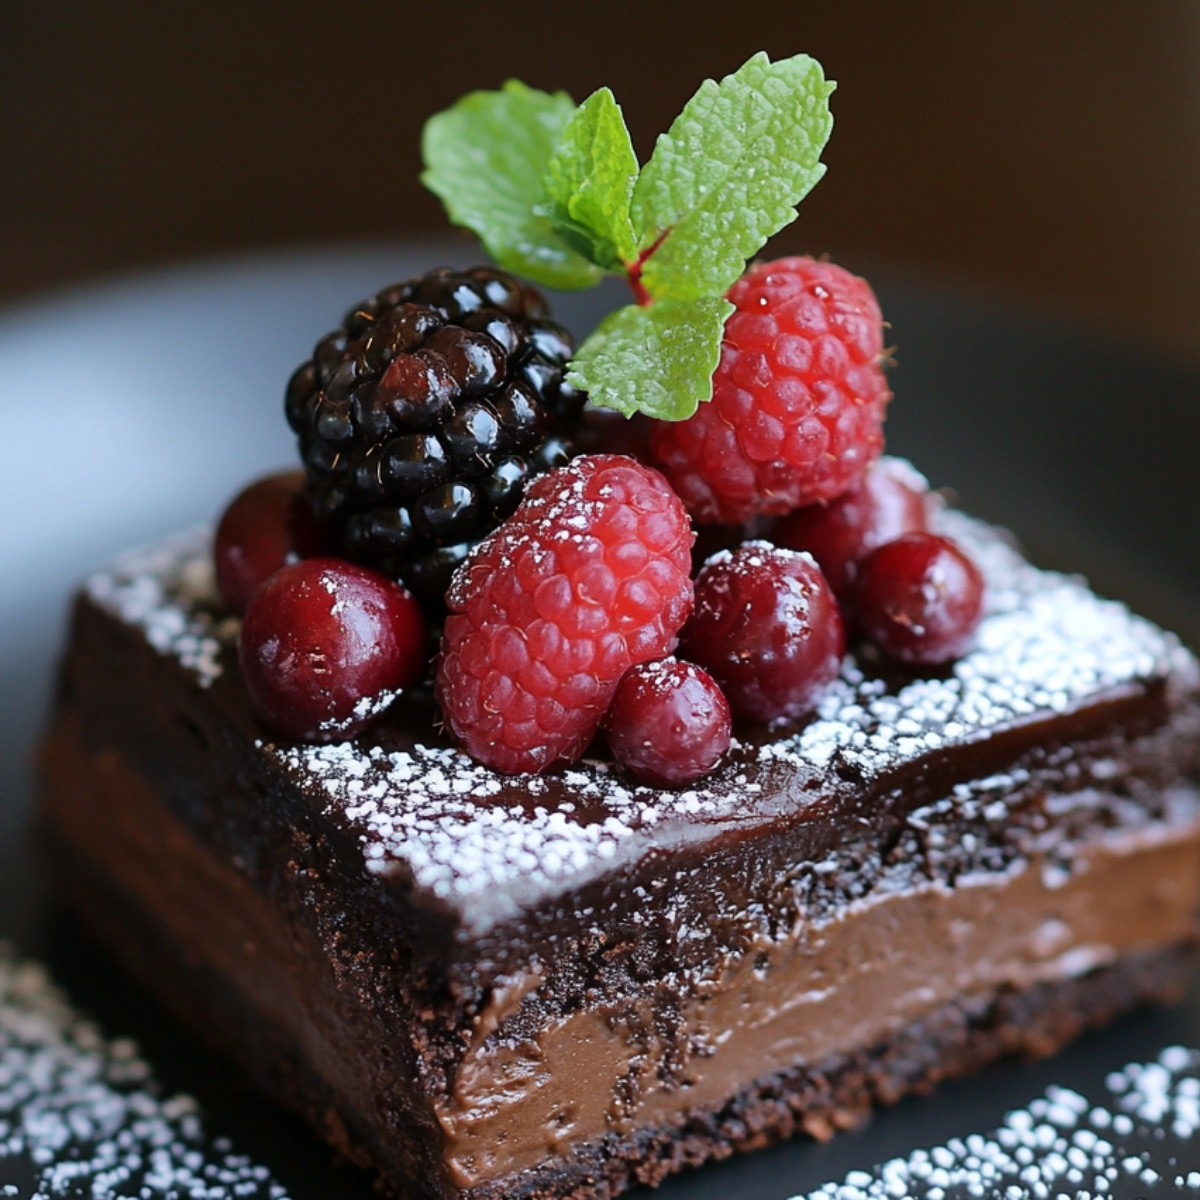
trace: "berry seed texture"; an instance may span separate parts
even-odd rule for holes
[[[569,334],[550,319],[542,296],[503,272],[479,267],[466,273],[439,270],[390,288],[352,308],[341,327],[318,342],[311,360],[297,369],[287,389],[286,415],[299,440],[314,511],[337,534],[348,557],[381,568],[435,603],[468,549],[514,510],[530,477],[567,460],[571,452],[570,431],[583,401],[563,377],[574,346]]]

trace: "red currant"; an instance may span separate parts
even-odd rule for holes
[[[909,533],[875,550],[862,565],[857,598],[859,626],[889,657],[908,664],[931,665],[943,664],[961,655],[968,647],[981,618],[983,608],[984,580],[976,564],[950,539],[928,533]]]
[[[626,671],[619,682],[605,720],[609,745],[617,762],[638,780],[656,786],[681,786],[710,773],[729,748],[731,733],[730,707],[718,684],[708,673],[695,665],[668,658],[633,666]]]
[[[843,626],[835,595],[810,555],[760,542],[746,542],[731,553],[719,553],[704,566],[697,579],[694,612],[681,633],[681,654],[709,670],[721,685],[736,716],[762,722],[798,717],[811,709],[822,690],[837,676],[844,651]]]
[[[771,531],[771,540],[776,544],[812,553],[838,596],[845,601],[853,592],[861,562],[876,548],[905,534],[928,529],[927,487],[917,472],[898,459],[882,459],[868,473],[862,483],[827,506],[809,505],[782,519]]]
[[[404,587],[373,570],[336,559],[312,558],[289,564],[276,571],[253,595],[240,628],[239,657],[247,691],[257,715],[278,732],[296,740],[327,742],[351,737],[370,724],[402,690],[418,680],[424,664],[425,626],[417,601]]]
[[[258,587],[287,561],[335,552],[333,537],[317,521],[303,492],[304,476],[299,470],[273,474],[254,482],[238,494],[225,510],[218,524],[214,541],[214,554],[218,585],[224,604],[235,613],[241,613]]]

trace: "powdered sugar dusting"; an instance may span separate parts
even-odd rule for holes
[[[385,689],[375,694],[362,696],[355,704],[348,717],[341,719],[329,718],[320,722],[319,727],[322,732],[334,736],[344,736],[350,728],[360,728],[386,711],[401,694],[397,689]]]
[[[608,814],[599,820],[579,821],[572,805],[545,808],[535,803],[547,782],[538,776],[521,777],[521,786],[531,792],[534,803],[505,803],[511,783],[452,748],[419,746],[410,752],[362,751],[348,743],[328,746],[263,747],[306,781],[316,780],[327,796],[327,809],[359,829],[367,868],[376,874],[410,873],[417,886],[463,907],[466,928],[480,931],[517,914],[522,904],[537,896],[580,886],[601,873],[634,835],[665,815],[692,816],[715,810],[694,792],[664,793],[624,785],[605,764],[588,763],[566,775],[582,807],[601,799]]]
[[[883,1164],[872,1171],[853,1171],[840,1183],[830,1183],[809,1194],[805,1200],[881,1200],[892,1197],[945,1200],[949,1197],[996,1197],[1005,1200],[1099,1200],[1119,1191],[1148,1197],[1200,1193],[1200,1172],[1189,1168],[1196,1158],[1188,1143],[1200,1129],[1200,1052],[1171,1045],[1149,1063],[1131,1064],[1107,1076],[1104,1096],[1095,1102],[1077,1091],[1055,1085],[1024,1108],[1009,1113],[999,1129],[988,1135],[973,1133]]]
[[[890,686],[864,661],[847,660],[812,721],[797,732],[760,745],[735,743],[723,768],[684,792],[633,785],[604,762],[585,761],[560,774],[570,798],[549,797],[547,781],[535,775],[506,779],[453,749],[432,745],[389,751],[346,743],[330,746],[263,745],[261,752],[321,791],[328,812],[357,834],[369,872],[410,880],[413,887],[456,907],[465,932],[483,932],[524,906],[583,885],[618,861],[633,861],[648,852],[667,823],[676,842],[706,836],[714,822],[757,822],[786,791],[799,806],[836,770],[869,780],[908,761],[1022,721],[1065,711],[1103,692],[1172,673],[1183,686],[1195,687],[1196,663],[1178,641],[1116,603],[1098,599],[1078,580],[1035,570],[991,530],[955,512],[938,517],[943,530],[966,546],[985,574],[987,611],[974,648],[942,675]],[[193,534],[122,562],[88,582],[91,595],[120,618],[144,629],[153,646],[185,663],[203,685],[216,678],[219,643],[231,641],[237,625],[222,624],[183,586],[197,556],[208,553],[203,537]]]
[[[97,1200],[256,1200],[285,1200],[286,1192],[267,1169],[236,1153],[224,1139],[211,1140],[206,1134],[195,1101],[184,1094],[163,1098],[136,1046],[127,1039],[106,1039],[93,1024],[73,1009],[39,964],[21,960],[0,944],[0,1196],[31,1200],[85,1196]]]
[[[150,644],[161,653],[175,656],[185,667],[194,672],[200,687],[207,687],[223,673],[219,657],[223,640],[229,640],[236,630],[236,623],[223,622],[212,612],[217,593],[211,553],[211,533],[206,529],[197,527],[150,547],[129,552],[118,558],[109,568],[89,576],[84,587],[92,600],[128,624],[142,628]]]
[[[939,517],[942,530],[964,545],[983,571],[987,585],[986,612],[973,649],[954,663],[946,677],[916,679],[892,693],[881,680],[864,677],[864,665],[847,660],[840,680],[824,695],[816,720],[799,735],[764,748],[767,755],[812,764],[828,764],[836,757],[869,777],[897,757],[910,758],[1037,715],[1065,712],[1093,695],[1174,671],[1194,678],[1195,662],[1172,635],[1131,614],[1122,604],[1097,598],[1079,580],[1031,568],[1012,548],[978,523],[950,510]]]

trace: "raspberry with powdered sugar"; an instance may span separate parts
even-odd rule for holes
[[[682,505],[657,472],[621,456],[583,457],[536,482],[518,512],[476,549],[456,575],[447,598],[449,609],[437,671],[436,695],[450,729],[475,759],[509,774],[536,771],[560,761],[577,759],[594,735],[623,673],[632,665],[668,654],[691,608],[693,587],[689,576],[692,532]]]

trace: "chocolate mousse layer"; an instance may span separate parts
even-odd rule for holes
[[[648,993],[640,1008],[604,1003],[548,1020],[540,1030],[514,1035],[506,1023],[463,1056],[450,1095],[434,1103],[453,1180],[463,1188],[538,1165],[578,1144],[646,1129],[677,1129],[695,1114],[718,1112],[731,1097],[779,1072],[780,1067],[819,1063],[882,1045],[956,1004],[988,1003],[1002,993],[1078,978],[1132,954],[1151,953],[1194,940],[1200,893],[1200,832],[1194,819],[1177,829],[1114,839],[1090,848],[1081,873],[1059,886],[1035,862],[1008,873],[961,878],[954,887],[936,883],[860,901],[843,914],[729,958],[707,988],[682,1003],[676,1044],[666,1044],[655,1028],[655,997]],[[674,1052],[670,1073],[661,1069]]]
[[[821,1137],[878,1104],[1012,1052],[1041,1053],[1139,1001],[1169,996],[1184,980],[1200,906],[1200,721],[1196,664],[1174,639],[1071,581],[1033,571],[996,535],[951,515],[988,574],[990,608],[975,650],[939,677],[887,677],[852,657],[816,718],[788,732],[745,738],[705,786],[673,793],[629,786],[601,759],[540,779],[500,779],[440,742],[418,694],[359,743],[320,748],[273,743],[251,717],[235,670],[233,631],[208,596],[202,535],[163,546],[93,577],[77,605],[56,721],[46,745],[42,819],[66,897],[166,1001],[400,1194],[415,1197],[605,1196],[687,1165],[806,1130]]]

